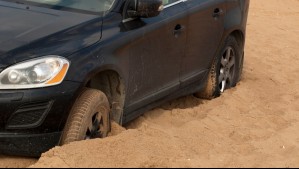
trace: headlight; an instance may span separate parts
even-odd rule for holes
[[[24,62],[10,67],[6,69],[0,73],[0,89],[21,89],[38,88],[56,85],[60,84],[64,79],[68,70],[69,66],[69,61],[61,57],[57,56],[49,56]]]

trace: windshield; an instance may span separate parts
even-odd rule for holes
[[[112,6],[115,1],[116,0],[22,0],[23,2],[28,3],[32,5],[48,7],[50,8],[62,10],[68,10],[70,9],[79,10],[91,12],[104,12],[109,10]]]

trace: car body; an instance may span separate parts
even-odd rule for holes
[[[52,86],[25,88],[1,85],[0,94],[0,153],[13,155],[36,156],[59,144],[64,127],[74,103],[81,92],[86,87],[93,88],[103,91],[107,96],[111,104],[112,118],[120,124],[125,124],[136,118],[146,111],[159,105],[163,102],[199,91],[203,88],[213,61],[227,37],[231,35],[235,36],[243,51],[244,47],[249,0],[176,0],[164,1],[164,10],[154,17],[125,18],[123,12],[126,0],[111,1],[111,7],[104,11],[95,11],[79,10],[72,8],[55,8],[26,1],[20,1],[0,0],[0,74],[12,66],[32,60],[49,56],[57,56],[65,58],[70,64],[66,75],[61,83]]]

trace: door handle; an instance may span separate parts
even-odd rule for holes
[[[216,18],[218,18],[224,14],[224,11],[222,9],[218,8],[214,9],[213,13],[213,17]]]
[[[185,27],[179,24],[175,26],[173,33],[176,38],[178,38],[185,29]]]

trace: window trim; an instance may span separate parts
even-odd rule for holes
[[[179,0],[179,1],[166,5],[165,5],[163,10],[164,10],[170,7],[174,6],[183,2],[189,1],[187,0]],[[128,19],[124,19],[123,18],[122,23],[124,23],[137,19],[135,18],[126,18]]]
[[[180,0],[178,1],[164,6],[164,9],[168,8],[183,2],[186,2],[188,0]]]

